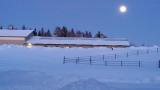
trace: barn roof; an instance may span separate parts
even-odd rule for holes
[[[26,37],[32,33],[34,31],[32,30],[13,30],[4,29],[0,30],[0,37]]]

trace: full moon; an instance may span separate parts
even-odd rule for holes
[[[123,5],[119,7],[119,11],[122,13],[126,13],[127,11],[127,6]]]

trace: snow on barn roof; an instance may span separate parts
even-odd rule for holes
[[[125,46],[129,46],[130,44],[128,40],[123,38],[80,38],[66,37],[68,38],[60,37],[33,37],[28,41],[27,41],[28,43],[37,44],[65,44],[70,45],[68,44],[79,45],[118,45]]]
[[[3,29],[1,30],[0,31],[0,37],[26,37],[34,31],[32,30],[13,30]]]

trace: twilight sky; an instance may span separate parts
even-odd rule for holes
[[[73,28],[85,31],[86,30],[93,32],[97,31],[101,31],[108,35],[110,37],[123,37],[127,38],[132,42],[148,44],[152,45],[156,44],[160,45],[160,0],[0,0],[0,25],[7,27],[7,25],[12,24],[16,26],[20,27],[23,25],[34,27],[43,27],[53,29],[57,26],[66,26],[70,28],[74,27]],[[128,8],[128,12],[124,14],[119,13],[118,9],[120,5],[126,5]]]

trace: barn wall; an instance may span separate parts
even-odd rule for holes
[[[0,40],[25,40],[25,38],[23,37],[0,37]]]
[[[25,38],[23,37],[0,37],[0,44],[24,44],[25,42]]]
[[[21,40],[0,40],[0,44],[20,44],[21,45],[25,43],[25,41]]]

